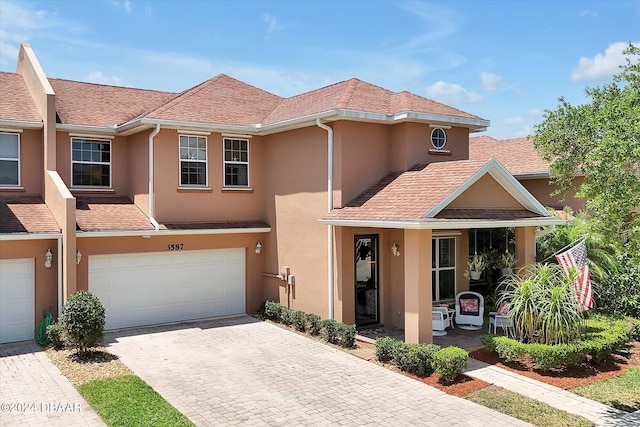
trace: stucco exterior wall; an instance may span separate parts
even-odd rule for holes
[[[577,199],[575,196],[575,190],[570,192],[566,200],[561,201],[562,195],[552,196],[550,195],[557,190],[557,186],[550,183],[548,178],[539,178],[535,179],[520,179],[519,182],[538,200],[545,206],[560,210],[565,206],[570,206],[575,213],[584,210],[585,199]],[[574,188],[582,184],[584,181],[584,177],[576,177],[574,180]]]
[[[44,312],[50,312],[56,319],[58,314],[57,311],[58,268],[57,267],[58,257],[57,248],[58,246],[56,238],[49,240],[37,240],[3,241],[0,244],[0,259],[25,259],[29,258],[34,259],[35,295],[35,300],[34,323],[36,326],[41,319]],[[51,268],[45,268],[44,254],[50,249],[53,256]]]
[[[448,206],[448,208],[475,208],[483,206],[489,209],[495,209],[510,208],[514,209],[523,207],[493,178],[489,175],[484,175],[453,201]]]
[[[179,133],[175,130],[161,130],[154,140],[155,215],[158,222],[200,222],[205,221],[252,220],[265,218],[261,194],[264,190],[263,168],[262,163],[263,143],[261,137],[248,138],[249,160],[249,181],[250,189],[224,189],[223,140],[222,133],[213,133],[207,136],[207,163],[208,185],[206,189],[180,187]]]
[[[25,130],[20,133],[16,132],[19,136],[20,153],[19,154],[20,168],[19,172],[20,176],[20,186],[23,187],[21,194],[32,195],[41,195],[44,193],[43,188],[43,130]],[[5,194],[4,189],[1,189],[0,194]],[[6,134],[12,132],[2,132]]]
[[[128,187],[128,197],[147,215],[149,215],[149,148],[148,137],[152,130],[148,130],[134,135],[128,136],[126,142],[128,162],[128,174],[129,178]]]
[[[317,313],[326,319],[328,302],[327,226],[317,222],[327,211],[327,132],[319,127],[311,127],[264,137],[264,161],[264,202],[266,210],[266,221],[273,228],[263,247],[265,272],[277,274],[285,266],[290,267],[290,272],[297,278],[292,294],[286,294],[283,282],[278,279],[265,277],[263,298],[276,300],[295,309]]]
[[[89,237],[77,239],[77,247],[83,255],[81,262],[77,266],[77,273],[78,289],[88,290],[88,261],[90,256],[94,255],[147,253],[152,252],[166,252],[168,244],[180,243],[184,245],[183,251],[211,249],[238,248],[246,248],[245,256],[246,262],[246,309],[248,313],[256,312],[262,302],[262,254],[255,254],[255,243],[262,238],[262,234],[248,234],[194,235],[172,236],[153,236],[149,238],[137,237]]]

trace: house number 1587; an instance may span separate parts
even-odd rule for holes
[[[168,244],[167,246],[167,250],[170,251],[176,251],[183,250],[184,244],[180,243],[175,243],[177,244]]]

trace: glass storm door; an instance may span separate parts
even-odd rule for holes
[[[378,252],[378,235],[365,235],[363,236],[355,236],[354,252],[355,260],[355,322],[357,326],[360,326],[379,323],[379,285]]]

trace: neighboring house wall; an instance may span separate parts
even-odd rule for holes
[[[549,178],[524,179],[520,177],[519,182],[540,201],[544,205],[559,210],[563,209],[563,207],[568,206],[575,212],[584,211],[585,199],[579,199],[575,197],[575,190],[571,190],[565,200],[562,200],[562,195],[551,196],[557,189],[557,185],[551,184]],[[579,176],[574,178],[573,188],[576,188],[584,182],[584,177]]]

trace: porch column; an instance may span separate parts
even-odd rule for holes
[[[516,251],[515,255],[517,259],[517,268],[518,268],[535,263],[536,257],[535,227],[531,226],[526,227],[516,227],[515,232],[515,241]]]
[[[431,270],[432,256],[432,230],[404,230],[404,276],[405,290],[404,294],[405,306],[405,341],[412,343],[432,343],[432,274]]]

